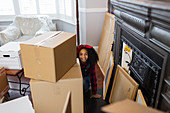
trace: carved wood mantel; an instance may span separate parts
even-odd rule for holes
[[[123,42],[127,44],[133,51],[133,56],[132,60],[130,64],[131,76],[139,83],[141,88],[143,92],[148,105],[161,110],[170,112],[170,1],[166,0],[160,0],[162,1],[156,0],[111,0],[112,7],[116,18],[115,29],[114,44],[113,48],[115,64],[121,64],[122,54],[122,48]]]

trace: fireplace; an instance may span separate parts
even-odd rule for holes
[[[170,26],[170,2],[162,1],[154,1],[147,0],[149,1],[143,0],[112,0],[111,2],[114,13],[116,17],[115,27],[113,52],[114,54],[115,66],[119,64],[120,66],[122,63],[122,59],[123,59],[122,55],[124,44],[125,44],[132,50],[131,59],[128,66],[130,71],[130,75],[137,81],[146,101],[147,105],[161,110],[170,112]]]

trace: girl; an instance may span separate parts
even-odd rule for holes
[[[90,86],[91,83],[92,93],[92,94],[90,98],[99,98],[102,96],[98,94],[97,93],[97,83],[95,69],[95,65],[96,65],[98,60],[98,56],[96,52],[92,46],[86,45],[80,45],[77,50],[77,55],[79,59],[82,72],[83,78],[83,88],[84,92],[87,92],[89,90]]]

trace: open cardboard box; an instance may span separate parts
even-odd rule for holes
[[[0,99],[8,92],[9,88],[8,80],[7,79],[6,72],[4,68],[5,67],[0,67]]]
[[[76,63],[62,78],[55,83],[44,81],[32,80],[31,79],[30,84],[32,95],[35,111],[37,113],[62,113],[63,109],[64,109],[65,103],[67,99],[68,92],[71,92],[71,107],[72,113],[83,113],[83,80],[81,71],[80,66]]]
[[[21,53],[25,77],[31,78],[39,80],[43,80],[51,82],[56,82],[76,63],[76,35],[71,33],[56,31],[58,32],[49,32],[42,35],[40,35],[22,43],[20,46],[21,46]]]

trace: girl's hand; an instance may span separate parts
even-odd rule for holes
[[[101,98],[101,95],[97,94],[93,94],[90,98]]]

